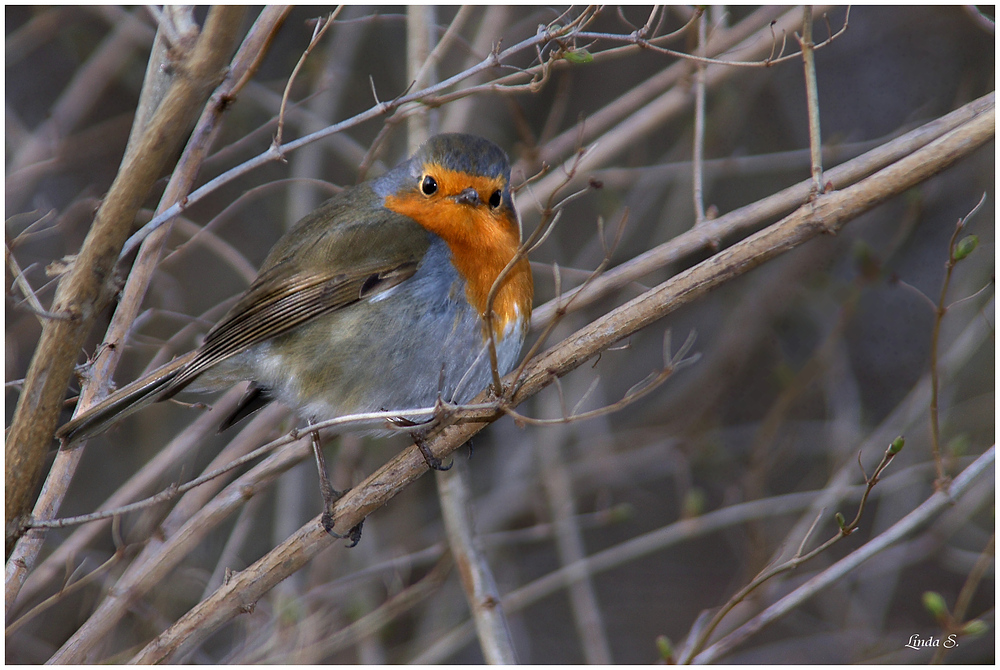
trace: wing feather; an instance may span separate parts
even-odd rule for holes
[[[252,346],[278,336],[323,314],[340,309],[388,290],[409,278],[416,272],[417,262],[409,261],[389,268],[363,268],[353,272],[323,273],[301,273],[288,277],[272,272],[263,273],[238,303],[207,335],[194,360],[172,380],[162,398],[169,398],[191,383],[202,372],[224,360]]]

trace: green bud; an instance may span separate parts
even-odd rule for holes
[[[682,504],[682,517],[685,518],[697,517],[704,513],[706,505],[706,498],[703,490],[697,487],[693,487],[687,491]]]
[[[947,452],[955,456],[962,456],[969,452],[970,440],[967,434],[961,433],[950,439],[946,447]]]
[[[944,618],[948,615],[948,611],[946,603],[944,599],[939,593],[932,591],[927,591],[923,593],[922,599],[925,609],[936,619]]]
[[[961,630],[961,634],[971,636],[978,636],[984,634],[989,628],[988,624],[977,618],[966,623]]]
[[[899,436],[891,442],[888,450],[890,454],[894,455],[899,453],[902,449],[905,443],[905,440],[903,436]]]
[[[666,661],[672,660],[673,656],[673,648],[670,639],[664,635],[659,635],[655,640],[658,652],[661,658]]]
[[[842,513],[838,512],[835,515],[835,519],[839,527],[842,531],[846,529],[846,520]]]
[[[878,278],[881,270],[881,263],[879,258],[872,248],[864,240],[858,240],[854,243],[853,254],[859,273],[867,280],[873,281]]]
[[[968,235],[959,241],[954,250],[953,255],[954,260],[957,261],[962,260],[974,251],[978,245],[978,237],[975,235]]]
[[[569,62],[578,64],[589,63],[593,61],[593,56],[585,49],[580,48],[564,52],[563,57]]]
[[[782,361],[777,363],[772,369],[772,373],[776,381],[781,388],[786,388],[794,382],[796,375],[796,371],[786,362]]]
[[[607,510],[608,518],[609,523],[621,523],[631,520],[635,514],[635,510],[633,506],[627,503],[623,503],[614,506]]]

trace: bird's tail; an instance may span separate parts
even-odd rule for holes
[[[198,351],[194,351],[177,358],[139,379],[117,390],[102,401],[79,414],[57,430],[56,437],[66,446],[78,440],[90,438],[102,432],[121,419],[147,406],[172,394],[171,383],[195,356]]]

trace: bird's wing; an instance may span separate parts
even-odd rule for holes
[[[253,346],[287,332],[323,314],[338,310],[392,288],[412,277],[429,244],[427,233],[414,222],[389,212],[376,220],[359,223],[352,221],[334,224],[321,217],[315,223],[306,218],[298,227],[299,233],[293,247],[277,245],[258,277],[225,317],[208,333],[194,360],[171,381],[161,398],[169,398],[189,384],[201,373],[220,362]]]

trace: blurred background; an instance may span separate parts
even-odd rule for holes
[[[561,380],[565,405],[581,412],[614,403],[662,364],[665,334],[675,349],[693,333],[699,358],[648,396],[604,417],[551,427],[499,420],[453,456],[471,471],[475,525],[504,603],[519,661],[531,663],[651,663],[663,658],[665,639],[681,647],[702,611],[717,609],[780,554],[796,548],[818,512],[809,506],[831,482],[863,483],[857,460],[871,473],[891,439],[905,434],[907,444],[876,485],[857,532],[800,567],[761,586],[723,621],[718,632],[730,630],[879,534],[921,504],[934,490],[928,398],[932,333],[955,223],[987,197],[963,234],[978,235],[978,249],[955,266],[948,293],[939,335],[941,440],[950,474],[956,474],[995,442],[994,276],[995,148],[992,142],[945,172],[849,223],[839,235],[818,238],[729,283],[633,336]],[[601,57],[650,19],[652,8],[633,6],[602,9],[587,29],[618,38],[574,43],[578,61],[557,66],[534,90],[484,90],[430,109],[432,130],[473,132],[495,141],[511,154],[516,184],[570,159],[582,142],[605,150],[580,178],[602,183],[566,207],[551,237],[532,256],[538,306],[555,297],[552,263],[559,264],[562,291],[581,283],[605,256],[598,233],[628,219],[610,264],[615,267],[694,226],[691,161],[695,127],[693,66],[670,54],[638,47]],[[6,7],[6,191],[5,411],[8,425],[41,328],[14,282],[12,257],[44,306],[51,301],[60,259],[76,253],[122,158],[155,32],[156,19],[143,7]],[[450,569],[434,478],[426,475],[368,518],[359,547],[336,543],[188,655],[187,662],[353,663],[482,662],[457,570]],[[284,230],[342,186],[376,175],[407,156],[406,124],[378,117],[251,171],[194,205],[176,222],[115,376],[121,386],[151,364],[189,351],[252,279],[259,264]],[[951,609],[966,590],[964,621],[982,617],[989,633],[962,636],[946,662],[994,662],[993,473],[955,505],[720,659],[732,663],[926,663],[935,650],[904,647],[912,635],[942,639],[948,633],[923,604],[926,591],[938,592]],[[826,168],[832,167],[992,91],[995,79],[993,8],[854,7],[846,31],[815,53]],[[809,178],[808,128],[801,59],[766,66],[710,69],[705,106],[704,199],[710,216],[729,212]],[[132,603],[91,660],[124,661],[223,582],[226,570],[243,570],[322,510],[314,464],[305,460],[224,520],[168,574]],[[103,527],[68,555],[54,554],[76,529],[49,531],[40,564],[7,616],[6,662],[44,663],[89,616],[172,509],[163,505]],[[350,6],[312,51],[291,87],[285,142],[360,113],[407,90],[408,8]],[[293,9],[253,79],[226,112],[224,129],[198,180],[201,184],[267,149],[274,135],[281,95],[324,7]],[[205,412],[165,402],[139,413],[90,443],[60,515],[92,512]],[[508,49],[553,21],[566,25],[580,8],[429,7],[431,46],[453,25],[455,38],[437,63],[438,81],[479,63],[496,43]],[[709,7],[708,42],[730,35],[729,60],[762,61],[787,24],[785,53],[796,52],[801,8]],[[297,419],[276,410],[218,436],[212,427],[154,474],[144,496],[197,475],[235,438],[254,447],[295,427]],[[349,436],[328,441],[327,460],[338,489],[359,482],[408,444],[402,437],[379,440]],[[563,319],[547,339],[552,345],[602,314],[714,253],[706,247]],[[809,548],[836,534],[835,511],[852,520],[861,498],[855,486],[822,511]],[[452,89],[488,82],[548,58],[530,48]],[[558,178],[558,167],[517,196],[525,232],[539,224],[538,194]],[[564,409],[552,386],[517,410],[534,418],[559,418]],[[652,14],[657,36],[685,27],[695,9],[675,6]],[[845,8],[831,8],[815,24],[816,43],[845,25]],[[666,46],[689,54],[698,50],[697,27],[693,23]],[[79,363],[98,349],[112,308],[99,319]],[[221,483],[196,492],[207,500]],[[70,582],[78,585],[38,607]],[[712,523],[676,524],[709,515]]]

